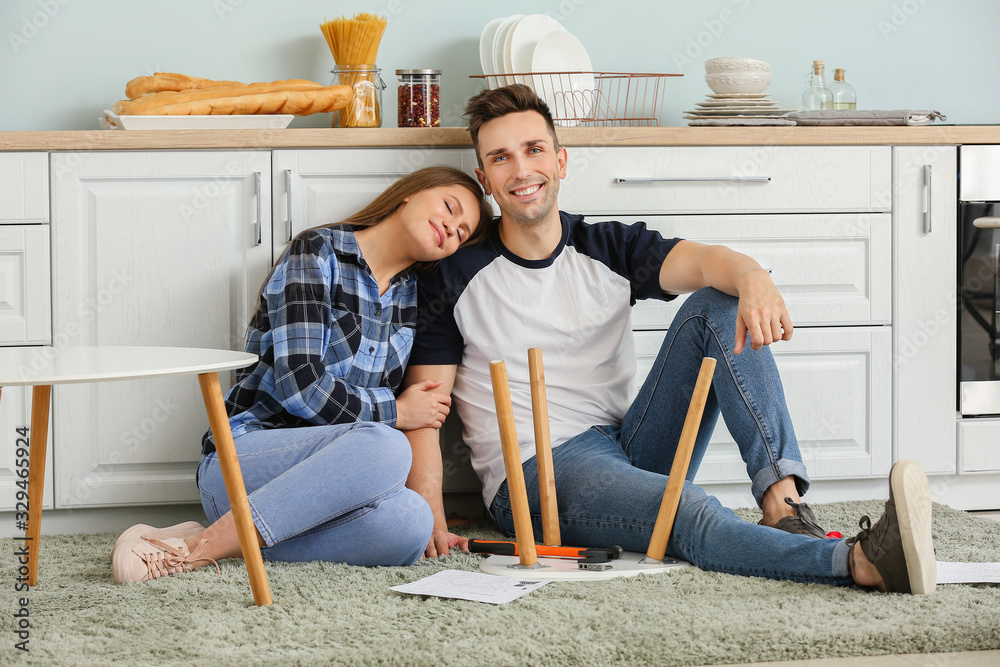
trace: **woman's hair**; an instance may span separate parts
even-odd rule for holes
[[[469,123],[468,130],[470,134],[480,168],[484,167],[479,152],[478,134],[483,124],[491,120],[513,113],[532,111],[539,113],[544,119],[552,138],[554,149],[559,148],[555,127],[549,107],[531,88],[522,84],[513,84],[492,90],[484,90],[470,99],[465,108],[465,115]]]
[[[382,222],[403,205],[404,200],[422,191],[442,186],[459,185],[469,190],[477,200],[479,211],[479,224],[463,245],[477,244],[487,238],[493,226],[494,213],[488,198],[475,178],[456,168],[445,166],[433,166],[424,168],[402,177],[387,188],[365,207],[342,221],[315,226],[302,231],[300,235],[315,229],[331,228],[345,225],[357,229],[374,226]],[[277,260],[262,283],[254,311],[250,316],[250,325],[257,327],[263,296],[263,292],[278,262]],[[416,262],[411,268],[417,271],[425,271],[434,266],[437,262]],[[287,246],[281,257],[288,252]]]
[[[419,170],[401,178],[391,185],[360,211],[339,222],[321,225],[313,228],[326,228],[348,225],[355,229],[376,225],[391,215],[403,204],[405,199],[425,190],[443,186],[458,185],[465,187],[475,196],[479,209],[479,223],[475,230],[462,245],[470,245],[479,243],[489,235],[494,215],[491,204],[476,179],[461,170],[446,166],[431,166]],[[437,262],[417,262],[411,267],[418,271],[425,271]]]

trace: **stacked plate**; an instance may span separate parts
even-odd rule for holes
[[[577,125],[580,118],[586,117],[592,109],[595,85],[592,63],[583,45],[556,20],[544,14],[531,14],[496,18],[489,22],[482,32],[480,42],[480,58],[490,89],[520,82],[530,87],[547,102],[558,125]]]
[[[697,109],[685,111],[684,118],[690,121],[689,125],[703,124],[695,121],[716,120],[727,120],[756,119],[755,124],[768,119],[789,121],[782,116],[797,110],[781,108],[767,93],[724,93],[722,94],[709,94],[703,102],[696,103]],[[793,121],[779,124],[794,124]]]

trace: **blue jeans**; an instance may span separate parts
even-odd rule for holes
[[[368,566],[410,565],[420,558],[428,544],[434,521],[429,505],[420,495],[404,486],[411,465],[411,450],[407,439],[400,431],[381,424],[364,422],[299,428],[254,430],[234,438],[255,527],[264,539],[263,558],[274,561],[307,561],[320,560]],[[204,511],[212,523],[231,510],[216,452],[203,456],[197,476]]]
[[[739,356],[733,353],[737,299],[708,287],[691,295],[674,318],[650,373],[620,425],[595,426],[552,450],[562,542],[570,545],[617,546],[640,553],[647,550],[702,359],[706,356],[716,358],[718,363],[667,549],[668,553],[705,569],[735,574],[849,586],[846,541],[800,536],[744,521],[692,483],[720,412],[741,451],[758,505],[769,485],[793,475],[801,495],[808,487],[808,478],[800,455],[773,358],[767,347],[753,352],[748,343]],[[523,466],[536,541],[542,539],[536,461],[533,456]],[[513,536],[513,520],[506,481],[491,502],[490,512],[500,529]]]

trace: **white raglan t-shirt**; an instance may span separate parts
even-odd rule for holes
[[[503,360],[506,365],[522,463],[535,455],[527,351],[534,346],[542,349],[552,447],[558,446],[595,425],[619,424],[636,393],[636,356],[630,321],[631,307],[639,298],[669,299],[659,287],[659,267],[678,239],[666,240],[640,222],[630,225],[614,222],[583,223],[583,217],[560,213],[563,235],[554,253],[546,260],[524,260],[505,249],[497,232],[481,245],[463,248],[418,279],[420,317],[410,365],[458,365],[452,397],[464,426],[463,438],[471,450],[471,463],[483,485],[483,499],[488,507],[506,477],[490,374],[490,361]]]

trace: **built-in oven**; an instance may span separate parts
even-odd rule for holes
[[[958,410],[963,415],[1000,415],[1000,283],[1000,161],[1000,146],[961,146],[959,151],[958,270]]]

